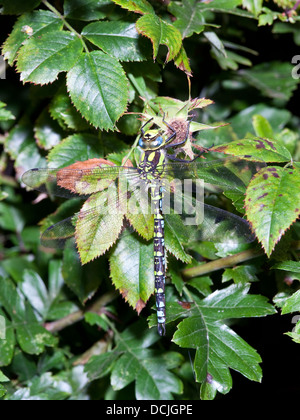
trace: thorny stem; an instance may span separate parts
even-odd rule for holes
[[[85,313],[90,312],[99,312],[103,307],[117,296],[117,293],[114,291],[105,294],[92,304],[92,305],[85,309],[76,311],[65,317],[53,322],[45,323],[44,327],[49,331],[53,333],[58,332],[69,326],[70,326],[80,321],[84,318]]]
[[[46,0],[42,0],[42,1],[46,7],[59,17],[63,22],[65,27],[67,28],[77,36],[80,40],[81,41],[86,52],[89,53],[89,52],[88,48],[83,39],[81,34],[76,31],[66,20],[64,16],[53,6]]]

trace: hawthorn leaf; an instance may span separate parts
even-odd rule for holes
[[[90,379],[94,379],[101,378],[111,372],[111,384],[114,390],[121,390],[131,383],[135,381],[135,395],[137,400],[174,400],[173,394],[181,394],[183,390],[183,385],[180,379],[173,373],[169,370],[179,366],[182,361],[182,356],[174,352],[169,352],[165,358],[155,352],[149,347],[157,341],[158,337],[155,331],[145,330],[139,322],[130,327],[120,334],[116,334],[117,345],[113,350],[105,354],[93,357],[87,364],[85,369]]]
[[[285,232],[299,216],[300,212],[300,171],[296,168],[285,168],[274,166],[264,168],[253,177],[246,191],[246,197],[245,201],[247,217],[259,241],[260,241],[269,257],[275,246]]]
[[[114,130],[116,122],[125,111],[128,98],[128,83],[123,69],[118,61],[114,58],[100,51],[95,51],[81,55],[75,66],[69,72],[67,76],[67,85],[70,97],[75,106],[86,119],[96,127],[106,130]]]
[[[257,352],[222,321],[230,318],[259,317],[275,313],[273,306],[268,303],[265,297],[258,295],[248,295],[250,284],[243,285],[232,285],[222,290],[218,290],[201,300],[193,295],[193,302],[186,306],[181,306],[177,303],[173,303],[167,306],[167,323],[181,317],[186,317],[178,326],[172,340],[181,347],[196,349],[196,353],[194,365],[197,381],[202,383],[201,396],[207,398],[214,396],[216,391],[226,394],[231,389],[232,381],[229,371],[230,368],[238,371],[251,380],[260,381],[262,376],[259,364],[261,359]]]

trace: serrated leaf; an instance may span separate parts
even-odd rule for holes
[[[278,269],[286,271],[296,272],[300,273],[300,263],[296,261],[282,261],[284,262],[277,263],[271,267],[273,268],[271,269]]]
[[[299,217],[300,211],[300,174],[297,169],[274,167],[268,167],[263,169],[254,176],[247,189],[245,202],[247,217],[258,239],[262,244],[268,256],[271,254],[276,244],[294,221]]]
[[[90,124],[82,117],[78,110],[74,107],[68,94],[65,88],[63,90],[58,92],[54,97],[50,104],[49,109],[50,114],[53,119],[57,121],[60,126],[64,129],[72,129],[76,131],[82,131],[86,130],[90,128]]]
[[[194,364],[197,381],[202,383],[201,395],[206,398],[214,396],[216,391],[228,393],[232,385],[229,368],[236,370],[248,378],[257,381],[261,381],[260,357],[253,348],[221,321],[222,319],[259,316],[264,316],[274,313],[274,309],[263,296],[248,295],[249,285],[233,285],[225,289],[216,291],[202,300],[195,298],[189,309],[180,308],[179,304],[172,304],[171,308],[167,307],[169,320],[182,316],[188,317],[180,323],[172,340],[181,347],[197,349]]]
[[[233,141],[233,142],[211,148],[213,149],[210,150],[214,151],[232,155],[235,156],[242,157],[248,160],[256,161],[273,162],[287,162],[291,161],[292,157],[288,149],[282,144],[274,139],[271,139],[256,137],[253,138]]]
[[[86,366],[86,370],[90,378],[95,379],[101,377],[111,371],[111,384],[114,390],[119,390],[135,381],[135,395],[137,400],[173,400],[173,393],[179,394],[182,393],[183,385],[180,379],[169,370],[177,367],[181,362],[182,358],[175,353],[170,354],[170,363],[164,361],[162,357],[149,348],[157,339],[157,334],[153,331],[145,330],[138,324],[134,324],[131,328],[126,330],[122,333],[116,335],[117,345],[114,350],[104,355],[96,356],[91,359]]]
[[[192,71],[190,66],[189,59],[183,45],[182,45],[179,52],[174,59],[174,62],[175,66],[179,68],[180,70],[185,72],[188,76],[192,76]]]
[[[153,254],[153,242],[148,244],[137,239],[135,235],[130,235],[120,238],[110,257],[110,268],[112,280],[116,288],[119,289],[126,301],[139,313],[144,307],[149,298],[154,293]]]
[[[285,301],[285,303],[282,308],[282,314],[285,314],[295,312],[299,312],[300,310],[300,290],[299,290],[296,292]]]
[[[67,84],[70,96],[73,102],[76,107],[86,119],[96,127],[107,130],[114,130],[116,122],[125,111],[128,97],[126,76],[121,66],[117,60],[100,51],[95,51],[81,56],[76,64],[68,74],[67,79]]]
[[[45,350],[45,346],[53,347],[56,343],[57,340],[44,328],[40,325],[31,308],[25,300],[20,290],[15,287],[11,280],[1,278],[0,285],[0,306],[5,309],[11,319],[11,323],[7,322],[7,327],[10,326],[15,333],[19,344],[21,348],[25,353],[32,354],[40,354]],[[10,334],[7,344],[10,350],[14,342],[14,340]]]
[[[264,96],[288,101],[291,97],[293,92],[297,87],[298,82],[299,83],[298,79],[294,79],[291,75],[293,67],[290,63],[274,61],[272,62],[263,63],[255,66],[250,69],[239,71],[242,78],[252,86],[261,91]]]
[[[73,67],[81,53],[83,48],[81,41],[75,34],[65,31],[54,31],[42,35],[36,38],[31,38],[21,49],[18,56],[17,64],[17,68],[21,75],[22,82],[30,82],[43,85],[55,81],[59,73],[68,71]]]
[[[113,2],[117,4],[123,8],[136,13],[143,14],[150,13],[154,13],[154,10],[151,5],[147,0],[112,0]]]
[[[48,155],[48,159],[49,167],[58,168],[62,168],[70,165],[76,162],[80,161],[84,161],[98,157],[104,154],[103,144],[99,142],[99,137],[92,134],[84,133],[81,134],[74,134],[66,138],[50,151]]]
[[[252,118],[253,127],[254,127],[256,135],[259,137],[274,138],[274,133],[270,124],[268,120],[262,116],[260,115],[254,115]]]
[[[245,8],[256,16],[258,16],[261,12],[263,1],[264,0],[243,0],[243,7]]]
[[[12,65],[17,56],[17,52],[26,41],[29,37],[39,36],[48,32],[57,31],[63,28],[63,22],[59,17],[50,11],[40,10],[29,13],[26,13],[19,18],[15,24],[13,30],[4,43],[2,51],[5,59],[8,60],[9,65]]]
[[[147,37],[151,40],[153,47],[153,56],[154,60],[157,57],[158,51],[160,45],[165,45],[168,49],[168,53],[166,58],[166,62],[168,62],[175,58],[178,54],[180,50],[182,44],[181,35],[178,29],[172,25],[162,20],[154,14],[149,13],[141,17],[136,23],[136,27],[139,33]]]
[[[148,43],[141,37],[137,31],[134,23],[120,22],[96,22],[88,25],[82,30],[82,35],[105,52],[115,57],[121,61],[141,61],[147,59],[150,53],[150,48],[148,48]]]
[[[60,143],[61,139],[62,139],[64,134],[58,123],[51,118],[46,109],[40,115],[37,120],[34,129],[36,141],[40,148],[48,150]]]
[[[45,318],[49,308],[50,303],[47,290],[45,285],[39,274],[32,270],[24,270],[23,282],[20,284],[20,288],[31,304],[32,307],[37,310],[39,314]]]
[[[117,206],[116,198],[117,194],[116,187],[112,186],[109,190],[96,193],[86,200],[80,211],[79,215],[76,222],[76,228],[75,237],[82,264],[86,264],[106,252],[116,241],[122,229],[124,214]]]
[[[183,39],[189,37],[195,33],[199,34],[203,31],[205,27],[204,25],[205,21],[201,8],[201,4],[196,0],[183,0],[181,3],[172,1],[168,6],[168,10],[176,17],[176,21],[174,23],[175,27],[180,30]]]
[[[3,10],[0,12],[3,14],[14,14],[18,15],[22,13],[27,12],[33,9],[38,6],[41,2],[43,0],[26,0],[26,3],[22,0],[14,0],[13,2],[10,0],[1,0],[1,5],[3,5]]]
[[[85,21],[98,20],[106,18],[108,14],[111,10],[113,6],[112,2],[109,0],[64,0],[64,13],[67,18]]]
[[[9,110],[5,109],[6,105],[6,104],[0,101],[0,121],[5,121],[14,120],[15,118],[15,117]]]

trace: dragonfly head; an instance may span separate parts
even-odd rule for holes
[[[165,140],[164,139],[163,132],[160,130],[151,129],[153,130],[148,130],[143,133],[139,140],[139,146],[144,150],[156,150],[160,148],[164,145]]]

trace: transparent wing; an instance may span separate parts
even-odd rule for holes
[[[178,162],[167,163],[163,169],[163,174],[166,179],[203,179],[204,182],[215,185],[227,190],[237,190],[243,193],[251,178],[263,167],[267,165],[263,162],[254,162],[233,157],[232,157],[211,161],[200,159],[190,163]]]
[[[130,167],[115,166],[99,167],[98,166],[87,168],[80,168],[44,169],[34,168],[24,173],[22,177],[22,182],[31,188],[52,195],[67,198],[79,197],[83,199],[96,192],[101,191],[106,188],[114,181],[118,178],[133,180],[139,177],[137,169]]]

